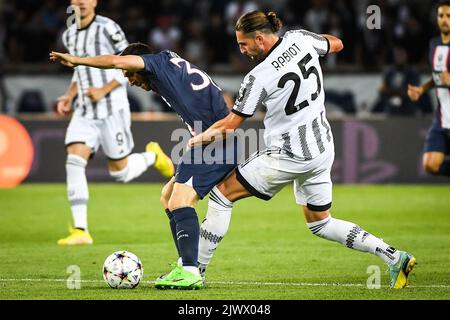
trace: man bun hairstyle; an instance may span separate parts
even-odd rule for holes
[[[282,21],[277,17],[276,13],[272,12],[270,12],[266,14],[266,16],[269,22],[272,26],[272,28],[275,33],[279,31],[282,27]]]
[[[282,23],[281,21],[274,12],[265,13],[261,11],[253,11],[247,13],[240,17],[236,24],[235,29],[237,31],[243,32],[245,34],[249,34],[258,31],[266,33],[277,33],[282,27]]]

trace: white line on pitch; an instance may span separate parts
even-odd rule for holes
[[[292,282],[257,282],[235,281],[208,281],[207,284],[232,285],[243,285],[266,286],[300,286],[323,287],[359,287],[363,288],[367,287],[363,284],[347,283],[322,283]],[[0,282],[65,282],[68,280],[66,279],[3,279],[0,278]],[[410,288],[440,288],[449,289],[450,285],[411,285]],[[104,283],[104,280],[72,280],[72,279],[68,282],[93,283]],[[142,283],[150,284],[154,284],[154,281],[142,281]],[[388,287],[386,286],[380,286],[383,287]]]

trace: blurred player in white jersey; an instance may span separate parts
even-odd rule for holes
[[[440,1],[437,5],[437,23],[441,33],[439,37],[434,38],[430,41],[429,52],[429,60],[432,71],[432,78],[421,86],[408,85],[408,95],[412,101],[416,101],[426,92],[434,88],[436,89],[436,95],[438,99],[438,105],[435,118],[427,134],[423,159],[423,168],[429,173],[436,175],[450,176],[450,144],[450,58],[450,0]]]
[[[163,152],[157,143],[153,142],[148,144],[144,153],[137,153],[131,154],[134,144],[131,129],[131,123],[129,105],[127,94],[127,80],[119,70],[102,70],[83,66],[75,67],[71,85],[65,94],[58,99],[57,110],[60,115],[71,114],[73,100],[77,96],[76,104],[71,121],[67,130],[65,141],[67,154],[66,166],[68,199],[70,203],[73,219],[73,226],[68,237],[59,240],[57,244],[64,245],[90,244],[94,241],[88,231],[87,214],[87,204],[89,195],[85,169],[89,159],[101,145],[108,159],[108,168],[111,175],[116,181],[128,182],[139,176],[152,165],[166,177],[171,177],[174,173],[174,167],[170,159]],[[119,25],[110,19],[96,14],[97,0],[72,0],[71,4],[80,8],[80,26],[73,24],[63,33],[63,42],[66,48],[71,54],[83,56],[96,56],[104,54],[118,54],[128,46],[125,35]]]
[[[301,205],[309,228],[313,234],[326,239],[338,242],[350,248],[375,254],[389,265],[391,274],[391,287],[400,288],[406,287],[408,275],[416,263],[416,259],[407,252],[397,250],[353,223],[333,218],[330,213],[332,194],[331,168],[334,160],[334,144],[331,129],[325,115],[323,79],[319,58],[329,53],[336,53],[344,49],[341,40],[329,35],[319,35],[303,30],[288,31],[280,38],[277,34],[283,24],[272,11],[268,14],[258,11],[254,11],[241,16],[236,25],[236,36],[241,52],[259,63],[245,78],[231,114],[222,120],[217,122],[206,131],[190,140],[190,146],[208,143],[235,129],[247,118],[252,116],[258,107],[263,106],[267,109],[264,121],[266,149],[256,153],[239,166],[231,175],[211,191],[207,215],[201,227],[199,249],[199,267],[203,274],[213,254],[228,229],[233,202],[252,195],[268,201],[285,186],[294,182],[294,192],[297,204]]]

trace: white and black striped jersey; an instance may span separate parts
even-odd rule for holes
[[[258,107],[264,106],[267,110],[264,121],[265,127],[264,139],[267,148],[282,148],[289,156],[307,160],[312,159],[324,152],[328,144],[333,143],[331,130],[325,114],[323,80],[319,57],[327,54],[329,50],[329,43],[326,38],[305,30],[296,30],[286,32],[271,49],[265,59],[247,74],[241,86],[238,97],[232,111],[240,116],[251,117]]]
[[[83,66],[77,66],[74,70],[74,75],[71,82],[77,82],[78,88],[78,95],[77,104],[74,114],[93,119],[102,119],[124,108],[129,108],[129,104],[127,96],[127,80],[123,75],[121,70],[111,69],[106,70]],[[97,15],[89,26],[82,29],[78,29],[76,24],[71,25],[63,34],[63,43],[70,54],[81,57],[116,54],[121,52],[128,46],[128,42],[120,26],[111,19]],[[96,103],[92,103],[90,99],[84,94],[89,87],[94,87],[99,88],[115,79],[122,84],[122,85],[111,92],[104,98]]]

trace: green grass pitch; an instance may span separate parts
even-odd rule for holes
[[[415,255],[419,263],[411,277],[410,286],[403,290],[388,290],[389,279],[385,266],[377,256],[348,249],[341,245],[313,236],[307,228],[301,210],[295,203],[291,188],[286,188],[270,202],[248,199],[236,202],[229,232],[218,249],[207,273],[208,288],[197,291],[160,291],[154,288],[152,282],[155,278],[169,270],[168,264],[176,260],[176,252],[171,238],[167,219],[159,203],[159,194],[162,186],[157,184],[90,184],[89,222],[94,241],[93,246],[75,247],[57,247],[56,240],[65,235],[71,218],[63,184],[28,184],[9,190],[0,190],[0,299],[150,299],[154,300],[175,299],[413,299],[450,299],[450,186],[393,186],[389,185],[369,186],[334,186],[333,216],[354,222],[397,248],[408,250]],[[129,250],[139,256],[144,266],[143,282],[134,290],[112,290],[102,280],[102,265],[108,254],[121,249]],[[68,289],[66,280],[70,275],[66,269],[73,264],[79,266],[81,271],[81,288],[77,290]],[[372,266],[379,266],[381,273],[381,289],[368,289],[366,283],[371,275],[366,271]],[[205,200],[199,204],[198,211],[200,222],[205,215],[207,204]]]

